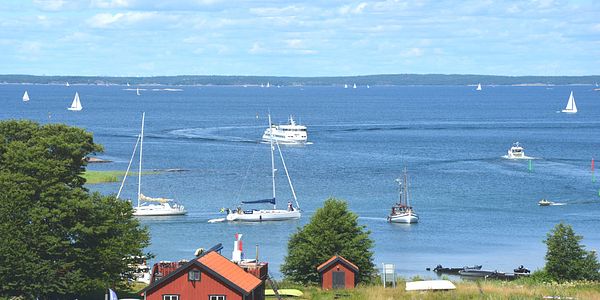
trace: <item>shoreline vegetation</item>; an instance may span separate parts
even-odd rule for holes
[[[124,171],[115,171],[107,170],[109,171],[90,170],[86,170],[81,176],[86,179],[86,184],[93,184],[108,183],[117,182],[121,181],[125,173]],[[141,175],[148,175],[159,174],[159,171],[144,171]],[[137,176],[139,172],[130,172],[130,176]]]
[[[352,76],[311,77],[265,76],[228,76],[206,75],[189,75],[138,77],[94,76],[44,76],[9,74],[0,76],[0,84],[50,84],[63,85],[67,82],[71,84],[96,85],[166,85],[189,86],[260,86],[268,83],[272,86],[340,86],[347,84],[355,84],[359,86],[372,85],[394,86],[427,85],[476,85],[480,83],[484,85],[544,86],[563,85],[595,85],[600,83],[600,75],[572,76],[509,76],[462,74],[391,74]]]

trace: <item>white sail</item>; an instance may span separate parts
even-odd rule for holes
[[[573,91],[571,91],[570,96],[568,100],[568,102],[565,108],[565,109],[562,110],[562,112],[567,113],[577,113],[577,108],[573,94]]]
[[[81,111],[83,107],[82,107],[78,93],[77,91],[74,98],[74,99],[71,105],[68,109],[68,110],[75,111]]]
[[[66,87],[69,87],[70,85],[67,81],[66,83]]]
[[[344,84],[344,88],[348,88],[348,85],[346,84]]]
[[[140,93],[139,88],[136,89],[136,93],[139,97]]]
[[[476,89],[477,91],[481,91],[482,89],[482,87],[480,83],[479,83]]]
[[[353,87],[355,90],[357,88],[356,84],[354,84]]]
[[[29,96],[27,91],[25,91],[23,97],[22,96],[22,101],[26,102],[30,100]]]

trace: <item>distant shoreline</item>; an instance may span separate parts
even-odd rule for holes
[[[0,84],[20,84],[83,85],[96,85],[165,86],[258,86],[275,88],[279,86],[341,86],[348,85],[350,89],[355,84],[360,87],[371,86],[451,85],[478,85],[523,86],[583,85],[594,86],[600,83],[600,75],[574,76],[513,76],[441,74],[394,74],[351,76],[321,77],[254,76],[189,75],[166,76],[132,77],[100,76],[48,76],[26,75],[12,75],[0,75]]]

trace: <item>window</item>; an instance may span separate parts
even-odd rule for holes
[[[198,270],[192,270],[188,272],[188,281],[200,281],[201,276],[201,272]]]
[[[163,295],[163,300],[179,300],[179,295]]]
[[[224,295],[209,295],[209,300],[226,300],[226,296]]]

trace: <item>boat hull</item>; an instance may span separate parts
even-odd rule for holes
[[[291,211],[285,210],[251,210],[253,211],[230,212],[227,216],[225,220],[235,222],[252,222],[275,221],[281,221],[297,219],[301,218],[301,212],[298,210]]]
[[[155,204],[145,205],[134,207],[133,216],[167,216],[184,215],[188,213],[183,206],[179,205],[170,205],[167,203],[160,204]]]
[[[409,214],[393,215],[388,216],[388,221],[392,223],[402,223],[406,224],[417,223],[419,219],[417,215],[413,213]]]

